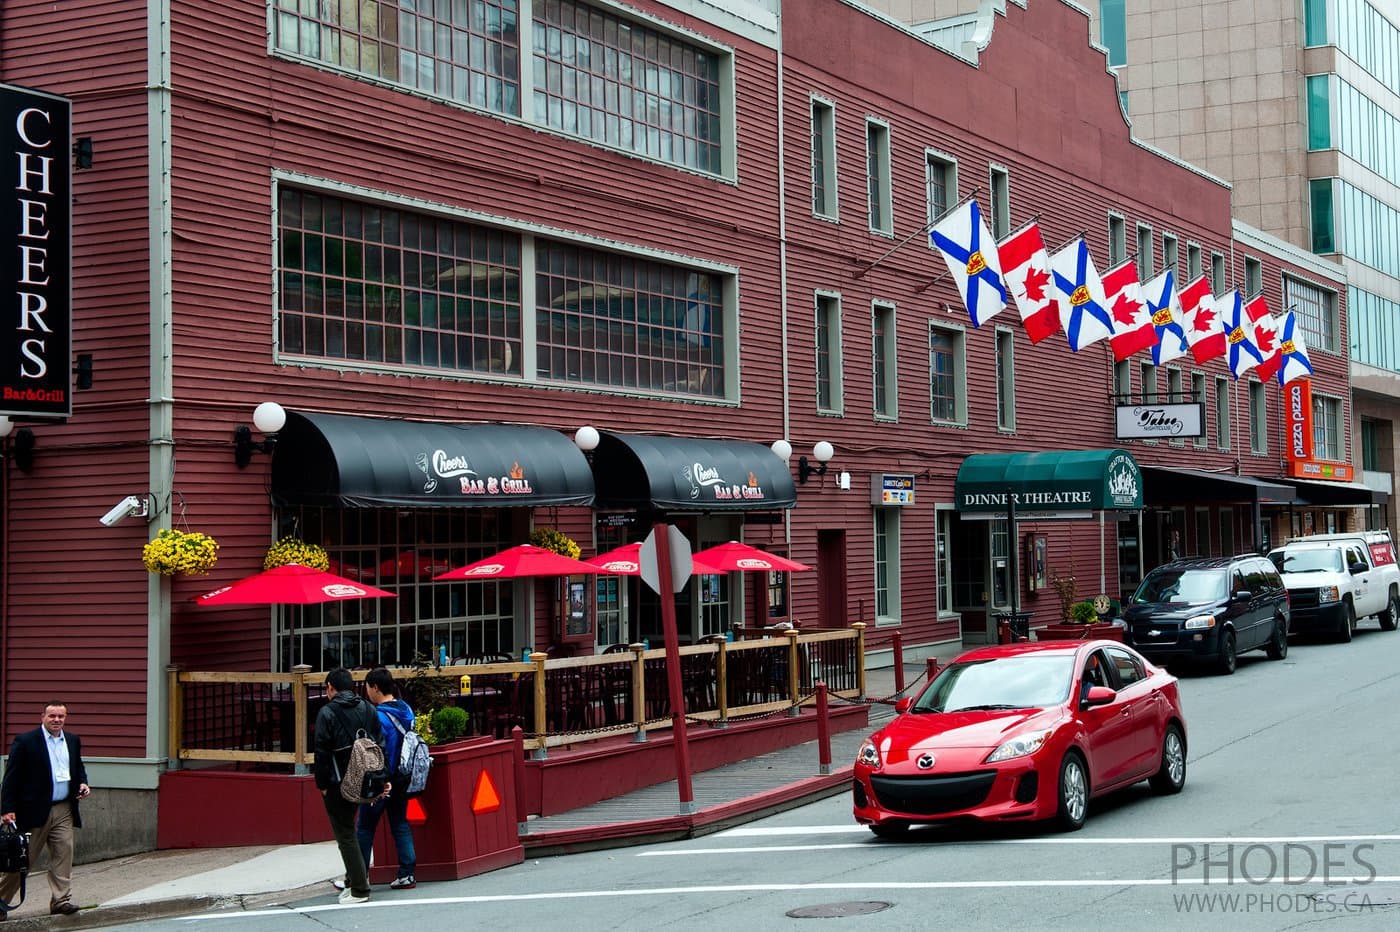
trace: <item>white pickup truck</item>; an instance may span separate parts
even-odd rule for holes
[[[1330,633],[1343,643],[1351,640],[1359,618],[1376,616],[1382,631],[1394,631],[1400,618],[1400,567],[1396,560],[1396,550],[1388,531],[1364,531],[1312,535],[1295,539],[1267,554],[1280,571],[1289,596],[1291,612],[1290,633],[1310,631]]]

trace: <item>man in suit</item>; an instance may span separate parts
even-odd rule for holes
[[[75,828],[81,826],[78,801],[90,794],[78,736],[64,732],[67,713],[66,704],[56,700],[45,705],[41,727],[16,736],[10,750],[0,791],[0,819],[30,834],[30,860],[32,865],[47,846],[49,856],[50,914],[71,915],[79,910],[70,900]],[[0,874],[0,899],[12,903],[19,889],[20,874]]]

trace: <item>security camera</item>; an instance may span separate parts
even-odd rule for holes
[[[125,519],[134,515],[147,516],[147,505],[146,500],[133,494],[123,499],[103,516],[99,520],[105,526],[113,526]]]

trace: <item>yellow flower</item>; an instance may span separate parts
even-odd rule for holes
[[[573,559],[578,559],[581,554],[581,548],[577,543],[567,536],[556,530],[548,528],[535,528],[530,535],[529,542],[533,545]]]
[[[326,550],[318,545],[310,544],[292,536],[287,536],[282,538],[269,548],[265,557],[264,569],[269,570],[279,566],[295,563],[323,571],[329,571],[329,558]]]
[[[211,571],[217,560],[218,543],[210,536],[198,532],[188,533],[172,529],[161,529],[155,537],[143,547],[142,561],[149,572],[165,575],[187,574],[192,575],[204,575]]]

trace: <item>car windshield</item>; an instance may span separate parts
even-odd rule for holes
[[[1026,654],[992,659],[954,663],[945,668],[919,698],[912,708],[915,713],[953,712],[974,709],[1008,709],[1041,708],[1062,703],[1068,698],[1074,658],[1072,654]]]
[[[1150,573],[1140,586],[1134,597],[1134,603],[1194,603],[1214,601],[1224,597],[1226,589],[1226,573],[1221,569],[1173,569],[1161,568]]]
[[[1339,550],[1324,548],[1311,548],[1291,551],[1279,550],[1268,555],[1278,570],[1283,573],[1326,572],[1343,572],[1342,555]]]

